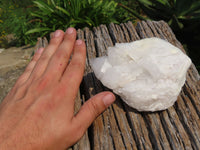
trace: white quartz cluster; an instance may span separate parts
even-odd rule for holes
[[[157,38],[147,38],[129,43],[125,43],[117,44],[113,47],[108,47],[108,56],[96,58],[90,62],[96,76],[105,86],[113,90],[117,94],[130,106],[140,111],[154,111],[163,110],[173,105],[177,98],[185,82],[187,69],[190,67],[191,61],[189,57],[184,54],[181,50],[164,40]]]

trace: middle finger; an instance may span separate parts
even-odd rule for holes
[[[59,80],[61,77],[69,61],[69,59],[74,48],[74,44],[76,39],[76,30],[73,28],[68,28],[65,34],[63,42],[62,42],[58,48],[58,49],[54,54],[49,62],[49,63],[46,70],[45,74],[52,76],[53,78]]]

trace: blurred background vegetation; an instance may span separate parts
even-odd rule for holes
[[[49,33],[59,29],[65,30],[69,26],[77,28],[82,28],[87,27],[92,28],[101,24],[118,23],[126,22],[130,20],[134,23],[141,20],[163,20],[168,23],[174,32],[178,39],[182,43],[198,69],[200,70],[200,45],[199,47],[200,39],[200,0],[8,0],[0,0],[0,47],[19,46],[29,44],[34,45],[38,37],[45,36],[49,37]],[[10,43],[8,38],[13,38]]]

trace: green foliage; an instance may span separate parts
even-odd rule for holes
[[[11,1],[0,0],[1,7],[0,10],[0,19],[1,37],[4,37],[9,34],[13,34],[15,36],[16,42],[16,46],[24,45],[25,44],[32,43],[35,41],[32,39],[36,38],[37,35],[25,36],[25,32],[34,26],[34,27],[39,25],[37,24],[31,24],[30,21],[31,20],[30,11],[32,11],[32,9],[30,5],[31,1],[22,0],[22,1],[13,0]],[[29,5],[30,7],[27,6]]]
[[[36,19],[40,19],[41,23],[39,28],[35,28],[25,33],[28,34],[38,32],[43,32],[43,34],[46,34],[56,30],[56,29],[60,29],[64,30],[69,26],[77,28],[89,27],[91,28],[95,26],[97,26],[101,24],[108,24],[112,22],[117,23],[121,21],[128,19],[124,17],[118,22],[117,20],[118,16],[123,14],[124,11],[120,13],[117,10],[117,5],[118,3],[113,0],[36,0],[33,2],[35,5],[39,10],[31,13]]]
[[[200,21],[200,0],[138,0],[139,3],[144,12],[152,19],[155,20],[163,20],[167,21],[172,28],[176,30],[178,30],[184,28],[185,22],[189,22]]]
[[[128,1],[120,0],[116,0],[119,2],[118,5],[119,7],[125,10],[125,11],[129,14],[127,15],[132,17],[132,19],[128,19],[128,20],[132,20],[132,21],[137,19],[142,20],[146,20],[146,19],[142,14],[141,10],[139,6],[139,2],[138,4],[137,0],[126,0]]]
[[[101,24],[108,24],[112,22],[117,23],[126,22],[129,20],[135,20],[135,17],[120,7],[118,7],[118,2],[124,5],[128,4],[128,1],[118,0],[56,0],[13,0],[9,1],[5,0],[0,0],[0,28],[2,29],[0,33],[0,42],[6,35],[10,34],[14,35],[16,39],[16,43],[18,46],[26,44],[34,44],[38,36],[47,36],[51,32],[55,31],[56,29],[60,29],[64,30],[69,26],[77,28],[91,27],[97,26]]]
[[[140,10],[142,9],[140,9],[138,4],[136,0],[116,0],[114,1],[118,3],[117,10],[115,16],[116,20],[120,21],[118,22],[123,22],[132,21],[133,23],[137,21],[135,20],[138,20],[138,16],[137,18],[135,14],[134,16],[132,12],[131,14],[129,11],[130,10],[129,7],[131,7],[131,11],[133,11],[140,16],[142,15],[139,15],[141,11]]]

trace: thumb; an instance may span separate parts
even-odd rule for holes
[[[98,116],[109,106],[115,101],[115,97],[113,93],[109,92],[104,92],[100,93],[91,98],[82,106],[80,110],[74,118],[73,120],[75,125],[78,125],[79,130],[81,128],[84,133],[87,129],[95,119]]]

